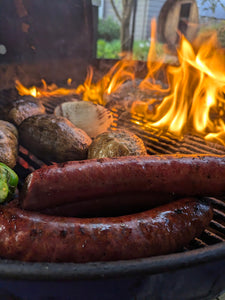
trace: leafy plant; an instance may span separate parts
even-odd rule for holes
[[[135,41],[133,47],[133,53],[134,59],[141,60],[147,60],[148,52],[149,52],[149,48],[150,44],[149,41]]]
[[[121,38],[120,37],[120,25],[114,21],[110,16],[109,18],[105,19],[99,19],[98,28],[98,37],[99,39],[103,39],[107,41],[110,41]]]
[[[218,38],[220,42],[222,47],[225,48],[225,21],[221,21],[220,25],[217,30],[218,36]]]
[[[99,39],[97,42],[97,58],[104,58],[117,59],[119,58],[120,48],[120,42],[119,40],[115,40],[110,42],[108,42],[102,39]]]
[[[211,23],[210,23],[206,26],[202,26],[201,31],[199,32],[203,32],[212,31],[212,30],[217,32],[218,39],[220,43],[220,44],[224,49],[225,47],[225,21],[219,21],[221,22]]]
[[[120,47],[120,40],[116,40],[109,42],[106,41],[102,39],[99,39],[97,43],[97,56],[98,58],[102,58],[119,59]],[[133,53],[133,58],[136,60],[147,60],[148,52],[149,52],[150,42],[148,41],[136,41],[134,42]],[[156,46],[156,50],[158,54],[159,55],[163,53],[163,45],[157,42]]]

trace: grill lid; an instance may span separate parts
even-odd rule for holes
[[[86,71],[92,60],[96,51],[97,9],[92,6],[91,0],[53,0],[26,1],[16,0],[2,0],[0,4],[0,33],[1,39],[0,74],[1,80],[0,85],[0,89],[13,88],[16,78],[27,85],[31,86],[43,79],[53,83],[61,82],[70,77],[78,82],[86,77]]]

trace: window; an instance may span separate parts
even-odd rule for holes
[[[180,15],[179,20],[178,29],[181,33],[185,35],[188,27],[188,22],[190,14],[191,7],[191,3],[183,3],[185,4],[181,4]]]

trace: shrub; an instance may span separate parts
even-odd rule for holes
[[[148,40],[146,41],[135,41],[133,47],[133,51],[134,59],[139,60],[141,60],[146,61],[147,59],[150,46],[150,41]],[[156,44],[156,53],[159,57],[160,56],[163,54],[163,44],[158,42]]]
[[[150,44],[149,41],[134,41],[133,50],[134,59],[139,60],[147,60],[148,53]]]
[[[119,24],[114,21],[110,16],[109,18],[105,19],[99,19],[98,28],[98,37],[99,39],[103,39],[107,41],[110,41],[121,38],[120,37],[120,28]]]
[[[97,43],[97,58],[102,58],[117,59],[119,58],[120,48],[120,42],[119,40],[115,40],[110,42],[108,42],[102,39],[99,39]]]
[[[200,33],[209,31],[209,32],[213,30],[217,32],[218,39],[222,47],[225,48],[225,21],[223,20],[219,22],[214,22],[206,24],[203,24],[201,28]]]
[[[119,56],[121,49],[120,44],[120,40],[114,40],[110,42],[108,42],[102,39],[99,39],[97,43],[97,58],[119,59],[121,57]],[[134,42],[133,53],[133,58],[136,60],[143,60],[143,61],[147,60],[147,59],[150,43],[149,41],[136,41]],[[156,51],[159,56],[163,54],[163,45],[157,42],[156,47]]]
[[[221,21],[220,25],[217,31],[218,33],[218,38],[220,42],[222,47],[225,48],[225,21]]]

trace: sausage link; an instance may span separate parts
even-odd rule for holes
[[[106,197],[97,197],[77,202],[76,201],[56,206],[41,210],[39,212],[50,215],[64,216],[71,217],[83,217],[116,216],[124,214],[129,214],[145,210],[150,209],[157,206],[174,201],[174,197],[170,195],[158,193],[140,192],[134,192],[132,193],[128,192],[122,194],[110,195]]]
[[[42,210],[68,204],[88,201],[94,199],[114,196],[120,194],[122,195],[144,193],[149,194],[149,200],[146,196],[146,207],[152,206],[148,203],[153,200],[155,205],[157,198],[151,197],[152,194],[162,194],[170,200],[188,196],[220,196],[225,194],[225,156],[207,155],[162,155],[160,156],[151,156],[110,158],[98,159],[74,162],[68,162],[39,169],[28,175],[20,198],[22,208],[32,210]],[[109,201],[109,210],[114,204]],[[122,206],[123,196],[119,199]],[[123,200],[127,202],[126,196]],[[135,201],[138,201],[138,196]],[[165,204],[165,197],[163,201]]]
[[[25,211],[15,207],[6,206],[0,208],[0,256],[9,259],[16,259],[24,261],[42,262],[71,262],[110,261],[124,259],[131,259],[151,256],[165,254],[180,250],[184,246],[190,242],[195,236],[199,236],[204,229],[209,223],[212,218],[212,209],[210,205],[192,198],[186,198],[140,213],[116,217],[82,218],[68,218],[56,216],[49,216],[33,212]]]

